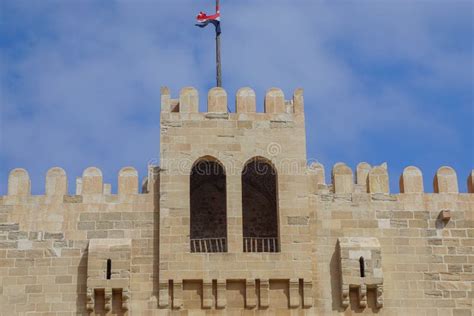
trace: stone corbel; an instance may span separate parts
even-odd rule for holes
[[[92,312],[94,310],[95,302],[94,293],[94,289],[90,288],[87,288],[87,303],[86,308],[88,312]]]

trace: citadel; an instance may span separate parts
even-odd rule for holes
[[[125,167],[118,174],[117,194],[111,194],[111,185],[103,182],[101,170],[94,167],[86,168],[74,188],[68,188],[66,171],[56,166],[46,173],[45,195],[31,195],[29,174],[23,169],[11,170],[8,180],[8,193],[0,198],[0,315],[340,315],[363,314],[391,315],[472,316],[474,276],[474,170],[461,179],[450,166],[441,166],[433,177],[433,193],[425,193],[422,172],[416,167],[408,165],[399,177],[399,194],[390,193],[387,166],[359,163],[354,171],[342,162],[329,169],[318,163],[307,164],[303,90],[297,89],[289,101],[278,88],[268,89],[264,99],[264,113],[256,113],[256,94],[251,88],[240,88],[235,97],[236,113],[228,113],[228,96],[223,88],[213,88],[208,93],[207,113],[198,112],[198,90],[187,86],[175,100],[167,87],[161,90],[160,166],[149,166],[147,176],[141,182],[135,168]]]

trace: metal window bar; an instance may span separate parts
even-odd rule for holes
[[[197,239],[191,239],[190,242],[191,248],[191,252],[196,253],[212,253],[227,252],[227,242],[226,238],[201,238]]]
[[[244,253],[245,252],[278,252],[278,238],[276,237],[244,237],[243,242]]]

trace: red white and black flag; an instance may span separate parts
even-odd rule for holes
[[[216,13],[208,16],[207,14],[201,11],[197,17],[196,16],[197,21],[196,26],[203,27],[207,26],[210,22],[211,23],[215,26],[216,33],[219,34],[221,33],[220,22],[220,13],[219,6],[220,5],[216,4]]]

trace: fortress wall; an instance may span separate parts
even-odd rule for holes
[[[27,172],[21,169],[15,169],[10,173],[8,195],[0,197],[0,311],[0,315],[67,315],[86,314],[86,285],[88,274],[88,247],[90,239],[131,239],[132,251],[129,261],[131,265],[130,289],[133,293],[129,309],[144,312],[149,308],[156,309],[156,303],[150,302],[157,290],[156,285],[158,263],[156,253],[158,246],[157,232],[158,228],[156,219],[158,211],[151,182],[149,193],[138,193],[138,174],[134,168],[125,168],[120,171],[118,181],[119,193],[115,195],[103,193],[102,173],[96,168],[89,168],[84,171],[82,178],[82,193],[78,195],[67,195],[66,174],[61,168],[54,168],[49,170],[46,179],[46,194],[39,196],[29,194],[29,180]],[[120,315],[118,302],[122,299],[114,294],[113,312]],[[100,314],[104,311],[100,306],[101,295],[98,294],[99,307],[93,314]]]
[[[390,194],[388,188],[388,175],[383,167],[370,168],[367,174],[367,182],[363,181],[361,187],[354,181],[351,170],[343,164],[336,164],[332,172],[334,180],[328,185],[320,183],[311,196],[312,213],[311,220],[313,243],[313,279],[316,311],[322,315],[355,313],[389,315],[471,315],[473,295],[474,233],[474,195],[469,193],[459,193],[456,173],[449,167],[440,168],[434,178],[434,188],[438,193],[424,193],[421,171],[415,167],[407,167],[401,177],[399,194]],[[341,307],[341,269],[337,243],[339,237],[376,237],[380,243],[383,275],[383,308],[376,308],[374,289],[368,291],[366,308],[359,308],[357,288],[350,291],[350,305],[346,308]],[[320,166],[314,166],[313,182],[319,181],[317,175],[325,170]],[[358,167],[357,176],[361,174]]]

